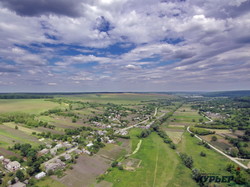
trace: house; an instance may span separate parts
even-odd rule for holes
[[[87,143],[87,147],[90,147],[94,145],[91,141],[88,145]]]
[[[91,153],[91,152],[85,149],[82,149],[82,152],[87,154],[90,155]]]
[[[46,173],[45,172],[42,172],[38,173],[36,176],[35,174],[35,178],[39,180],[40,179],[46,176]]]
[[[11,162],[10,162],[6,165],[5,166],[6,169],[12,172],[17,171],[19,169],[20,169],[21,166],[19,162],[15,161]]]
[[[53,147],[55,148],[50,149],[50,154],[52,155],[56,155],[57,151],[57,148]]]
[[[46,164],[45,167],[46,172],[48,172],[50,170],[54,171],[58,169],[60,169],[64,167],[65,167],[66,164],[59,159],[56,159],[54,162]]]
[[[74,152],[77,154],[81,154],[83,152],[79,149],[76,149]]]
[[[2,164],[5,165],[6,165],[11,162],[10,159],[5,158],[2,160]]]
[[[26,187],[26,184],[25,184],[21,182],[17,182],[17,183],[11,185],[8,187]]]
[[[0,156],[0,161],[3,161],[4,160],[4,156]]]
[[[115,143],[115,141],[113,140],[108,140],[107,143]]]
[[[39,156],[49,153],[49,149],[45,148],[46,149],[43,149],[40,151],[38,153]]]
[[[67,142],[65,142],[64,141],[63,146],[67,148],[71,148],[72,146],[73,145]]]
[[[60,143],[58,144],[53,148],[59,149],[63,147],[63,144]]]
[[[48,149],[52,148],[52,145],[50,144],[46,144],[46,146]]]
[[[70,160],[71,159],[71,155],[69,154],[65,154],[64,156],[65,160]]]

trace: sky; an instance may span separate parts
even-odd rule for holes
[[[114,0],[0,0],[0,92],[126,92],[199,91],[250,90],[250,0]]]

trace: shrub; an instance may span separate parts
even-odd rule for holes
[[[202,150],[200,153],[200,156],[205,157],[206,157],[206,152],[205,154]]]
[[[119,164],[117,163],[119,162],[116,161],[112,162],[111,166],[114,167],[115,167]]]
[[[170,148],[175,149],[176,149],[176,145],[174,143],[170,143],[169,147],[170,145]]]
[[[180,155],[181,159],[185,166],[191,169],[193,166],[193,160],[191,156],[189,156],[185,153],[180,153]]]
[[[216,136],[212,136],[212,140],[211,138],[212,141],[217,141],[217,137]]]

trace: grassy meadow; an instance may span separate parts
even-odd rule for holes
[[[163,143],[162,139],[155,133],[153,133],[148,137],[143,140],[141,146],[138,152],[130,157],[141,160],[140,167],[134,171],[120,170],[114,167],[111,172],[106,175],[105,180],[112,182],[114,187],[119,186],[119,187],[126,186],[135,186],[133,187],[142,186],[158,186],[182,186],[186,184],[190,184],[190,186],[197,186],[195,182],[191,179],[190,174],[192,172],[179,163],[181,162],[176,152],[170,148],[167,144]],[[131,143],[132,141],[132,150],[135,149],[139,140],[136,136],[140,130],[136,129],[133,129],[131,134],[132,136]],[[174,180],[177,175],[180,180]]]
[[[23,112],[31,114],[38,114],[47,110],[50,109],[58,107],[63,107],[58,104],[53,102],[47,101],[43,99],[0,99],[0,113],[20,112]]]

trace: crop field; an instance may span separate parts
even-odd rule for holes
[[[77,164],[73,166],[73,170],[67,170],[65,176],[59,179],[55,177],[53,178],[55,179],[67,186],[71,186],[73,187],[78,186],[85,187],[89,186],[94,183],[95,183],[97,177],[105,172],[110,166],[111,162],[108,160],[104,158],[97,155],[95,155],[91,157],[86,155],[81,155],[77,160]]]
[[[207,121],[207,119],[205,117],[201,116],[197,113],[197,111],[191,109],[190,106],[186,105],[185,105],[181,107],[173,114],[174,115],[170,118],[169,123],[171,125],[187,125],[194,124],[200,121],[198,120],[201,118],[204,120],[202,121]]]
[[[105,180],[112,182],[114,187],[119,186],[119,187],[126,186],[135,186],[133,187],[142,186],[158,186],[181,186],[185,184],[189,184],[191,186],[196,186],[195,182],[190,178],[190,172],[187,168],[183,168],[180,172],[179,165],[181,164],[177,154],[174,150],[170,149],[167,144],[163,143],[162,139],[156,134],[152,133],[150,136],[143,140],[140,148],[138,152],[130,157],[141,161],[140,166],[134,171],[120,170],[114,167],[111,172],[105,177]],[[173,182],[173,177],[178,175],[181,180]],[[137,145],[138,141],[132,141],[134,149]],[[136,137],[133,138],[136,139]]]
[[[71,97],[69,97],[66,99],[79,100],[86,102],[106,103],[123,104],[140,104],[142,100],[143,101],[148,101],[158,99],[166,99],[176,97],[174,96],[159,94],[144,94],[126,93],[121,93],[117,94],[115,93],[112,93],[108,94],[85,94],[77,96]]]
[[[38,187],[66,187],[64,184],[59,182],[55,180],[50,177],[46,177],[44,178],[39,180],[35,185]]]
[[[6,148],[9,146],[11,146],[18,142],[19,143],[29,143],[36,146],[40,144],[37,138],[26,133],[20,130],[17,130],[13,128],[9,127],[5,125],[0,125],[0,143],[3,142],[3,144],[0,144],[1,147]]]
[[[38,128],[32,128],[34,129],[30,128],[24,127],[24,125],[20,124],[16,124],[12,122],[8,122],[10,123],[6,123],[2,124],[13,129],[15,129],[16,125],[18,128],[17,130],[21,131],[29,135],[33,134],[32,133],[32,132],[36,132],[37,133],[42,132],[36,129]]]
[[[46,110],[58,107],[63,107],[59,105],[59,104],[44,100],[45,99],[8,99],[6,100],[0,99],[0,113],[20,112],[23,112],[31,114],[37,114],[46,111]]]
[[[110,160],[114,160],[113,161],[117,159],[123,155],[125,155],[127,151],[127,147],[124,147],[113,144],[108,144],[96,154],[98,154],[98,155],[104,158],[106,158]],[[128,147],[128,144],[127,145]]]
[[[166,130],[166,132],[169,137],[173,142],[173,143],[177,144],[181,141],[184,130],[177,129],[173,129],[169,128]]]

